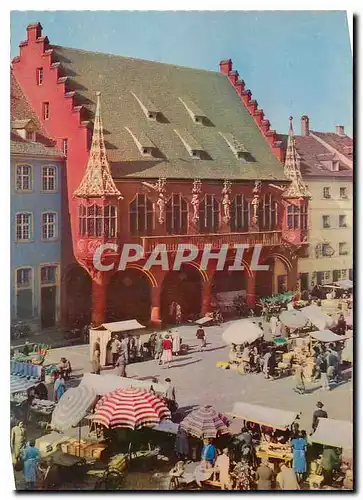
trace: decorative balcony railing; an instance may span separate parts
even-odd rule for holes
[[[139,237],[139,242],[142,246],[145,254],[152,252],[155,247],[160,244],[166,245],[167,251],[173,252],[182,247],[183,244],[187,245],[192,244],[202,250],[206,244],[212,244],[212,249],[219,249],[222,245],[227,244],[232,248],[237,244],[246,244],[250,245],[261,244],[264,246],[273,246],[281,244],[281,231],[269,231],[267,232],[228,233],[209,234],[203,234],[151,236]]]

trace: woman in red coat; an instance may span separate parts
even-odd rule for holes
[[[172,341],[169,335],[166,335],[162,343],[162,350],[163,348],[161,359],[162,364],[168,363],[168,368],[170,368],[170,363],[172,360]]]

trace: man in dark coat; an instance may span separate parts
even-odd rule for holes
[[[316,410],[313,412],[312,427],[313,432],[315,431],[318,425],[319,418],[328,418],[328,415],[326,411],[324,410],[323,409],[323,403],[319,401],[316,406]]]

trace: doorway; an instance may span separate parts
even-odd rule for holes
[[[56,304],[57,286],[47,286],[45,287],[41,287],[41,327],[46,328],[53,327],[56,322]]]

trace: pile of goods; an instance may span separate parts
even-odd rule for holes
[[[106,445],[101,443],[91,443],[88,441],[83,440],[79,440],[75,438],[70,438],[61,444],[61,450],[67,454],[91,459],[100,460],[106,448]]]
[[[50,347],[44,344],[33,345],[33,352],[27,352],[27,350],[24,346],[24,352],[15,351],[13,355],[13,360],[19,362],[29,362],[36,365],[42,365],[45,359],[47,353]]]
[[[291,366],[293,361],[293,352],[286,352],[288,353],[283,353],[282,361],[278,363],[278,368],[282,370],[287,370],[292,367]]]
[[[260,445],[256,450],[257,456],[261,455],[265,455],[272,458],[276,458],[281,459],[286,461],[288,460],[292,460],[293,456],[291,451],[291,447],[289,443],[284,444],[280,443],[273,443],[265,441],[262,441]]]
[[[52,401],[48,400],[46,400],[34,399],[32,405],[32,409],[38,412],[46,415],[50,415],[53,411],[56,405],[56,403]]]
[[[313,377],[315,368],[315,360],[310,351],[309,346],[309,339],[307,338],[297,339],[297,344],[295,348],[294,346],[293,353],[293,364],[294,368],[297,365],[303,366],[303,375],[307,381],[311,381]]]

